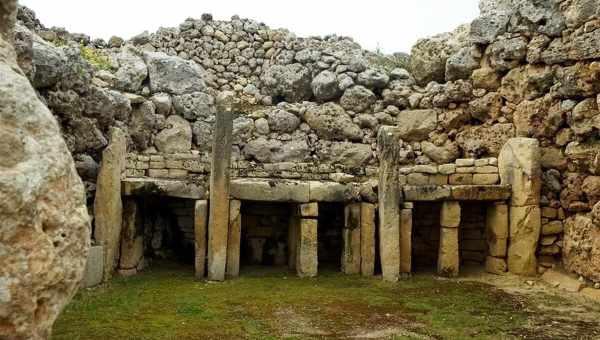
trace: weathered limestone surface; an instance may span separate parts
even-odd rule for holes
[[[374,275],[375,263],[375,231],[376,233],[375,215],[376,205],[369,203],[360,203],[361,208],[360,217],[361,243],[361,274],[364,276],[370,276]]]
[[[305,203],[309,201],[309,185],[307,182],[290,180],[279,180],[247,179],[236,179],[231,182],[231,197],[241,200],[266,201],[289,202]]]
[[[541,228],[541,211],[538,206],[530,205],[521,207],[510,207],[509,239],[508,256],[508,267],[510,272],[520,275],[536,275],[537,267],[536,251]]]
[[[539,147],[539,141],[531,138],[511,138],[503,147],[498,158],[499,168],[502,184],[510,185],[512,189],[510,205],[515,206],[539,205],[540,199],[542,172],[541,174],[541,153]]]
[[[440,226],[447,228],[457,228],[460,226],[461,216],[461,207],[459,202],[453,201],[446,201],[442,203],[440,215]]]
[[[350,274],[359,274],[361,270],[361,218],[360,203],[346,204],[344,213],[345,215],[345,220],[343,234],[344,247],[343,248],[341,268],[343,273]]]
[[[226,273],[228,277],[239,277],[241,240],[241,201],[237,200],[230,200],[229,209],[229,230],[227,250],[227,264]]]
[[[110,142],[102,154],[102,161],[97,181],[96,195],[94,202],[95,228],[94,233],[94,237],[98,243],[104,246],[105,257],[104,264],[104,280],[110,279],[116,267],[119,256],[119,244],[121,236],[122,218],[122,212],[123,208],[121,194],[121,175],[125,168],[125,164],[127,143],[125,135],[119,128],[113,128],[111,135]]]
[[[141,224],[140,214],[137,202],[133,199],[129,198],[123,202],[123,217],[121,243],[121,250],[119,264],[119,269],[131,269],[135,270],[143,257],[144,250],[143,227]]]
[[[304,216],[300,216],[298,227],[298,239],[296,255],[296,270],[299,277],[316,277],[318,270],[318,246],[317,229],[318,225],[317,220],[313,217],[304,218]],[[318,211],[318,207],[317,203],[308,203],[312,207],[300,207],[298,211]]]
[[[508,268],[511,273],[522,275],[535,275],[537,271],[537,259],[535,254],[541,229],[541,210],[539,206],[540,202],[542,173],[541,168],[541,154],[538,140],[530,138],[513,138],[508,140],[502,149],[498,159],[500,175],[503,184],[511,186],[511,195],[509,216],[510,220],[509,225]]]
[[[26,339],[48,339],[51,335],[51,328],[58,315],[74,294],[83,276],[90,240],[90,224],[85,202],[85,192],[55,118],[39,99],[29,82],[17,65],[15,53],[10,43],[10,36],[16,16],[16,0],[0,0],[0,222],[0,338],[9,340]]]
[[[83,278],[81,282],[81,287],[86,288],[93,287],[98,285],[102,283],[104,268],[104,253],[103,246],[91,246],[89,249],[88,255],[85,268],[85,272]]]
[[[229,170],[231,151],[233,121],[231,111],[225,111],[218,114],[215,126],[215,132],[212,151],[213,158],[211,166],[210,189],[210,195],[208,236],[208,280],[221,281],[225,279],[228,238],[229,224],[229,197],[230,189]]]
[[[507,272],[507,264],[505,259],[503,258],[495,257],[491,256],[487,256],[486,258],[485,267],[487,272],[494,274],[501,275]]]
[[[437,269],[438,275],[448,277],[454,277],[458,275],[459,271],[459,244],[458,235],[459,229],[455,227],[450,228],[442,227],[440,230],[440,238]]]
[[[387,281],[395,281],[399,280],[400,264],[400,205],[402,202],[402,193],[399,186],[399,172],[398,168],[399,160],[399,152],[400,138],[398,133],[393,127],[383,127],[379,130],[378,137],[378,147],[380,160],[379,179],[379,222],[380,250],[382,273],[383,279]]]
[[[122,181],[122,194],[125,196],[141,196],[151,194],[180,198],[195,199],[199,200],[207,198],[206,188],[196,183],[176,180],[135,178],[128,178]]]
[[[194,217],[195,252],[195,275],[197,279],[204,279],[206,270],[207,248],[208,210],[208,201],[204,200],[199,200],[195,202]]]
[[[506,257],[507,253],[507,245],[509,233],[509,225],[508,206],[505,204],[492,204],[488,206],[486,216],[486,231],[489,254],[495,257]]]
[[[567,218],[565,225],[565,234],[563,256],[563,262],[566,269],[577,273],[597,282],[600,281],[600,230],[598,221],[595,222],[590,214],[578,215]],[[595,204],[600,208],[600,203]]]
[[[400,233],[401,243],[400,251],[401,255],[400,268],[401,273],[410,273],[412,270],[412,239],[413,217],[413,213],[412,209],[401,209]]]

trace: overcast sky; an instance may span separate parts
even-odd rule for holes
[[[300,36],[325,35],[334,33],[340,35],[351,36],[365,48],[373,50],[379,47],[385,52],[408,52],[417,39],[435,34],[452,30],[460,24],[469,22],[478,15],[478,0],[300,0],[296,1],[276,0],[202,0],[198,1],[182,0],[101,0],[97,1],[71,0],[20,0],[20,3],[32,8],[45,26],[49,27],[56,26],[63,27],[72,32],[82,33],[106,39],[113,35],[117,35],[127,39],[145,30],[152,32],[161,27],[176,27],[188,17],[198,18],[204,13],[210,13],[218,20],[229,20],[234,14],[266,23],[273,28],[286,28]]]

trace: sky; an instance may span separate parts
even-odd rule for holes
[[[379,48],[385,53],[408,52],[414,43],[420,38],[452,30],[461,24],[471,22],[478,14],[478,0],[299,0],[295,1],[275,0],[159,0],[19,0],[20,3],[33,9],[46,27],[56,26],[65,28],[70,32],[87,34],[94,38],[107,39],[114,35],[128,39],[146,30],[153,33],[160,27],[176,27],[188,17],[199,18],[204,13],[211,13],[216,20],[229,20],[233,14],[263,22],[272,28],[286,28],[301,37],[332,34],[351,36],[365,48],[372,50]]]

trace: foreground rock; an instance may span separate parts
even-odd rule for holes
[[[89,243],[89,217],[86,211],[84,189],[55,119],[50,112],[38,99],[28,80],[20,71],[17,65],[14,52],[8,41],[16,10],[16,1],[2,0],[0,6],[0,200],[0,219],[2,223],[0,230],[0,322],[0,339],[45,339],[50,337],[51,328],[58,314],[74,294],[83,274]]]

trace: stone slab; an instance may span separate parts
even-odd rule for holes
[[[299,224],[297,249],[296,258],[297,256],[296,269],[297,275],[300,277],[316,277],[318,270],[318,249],[317,228],[318,224],[316,219],[300,219]]]
[[[412,269],[412,239],[413,217],[413,209],[401,209],[400,236],[401,241],[400,252],[400,273],[411,273]]]
[[[308,182],[304,181],[286,180],[274,180],[247,178],[235,179],[231,181],[230,192],[231,197],[235,199],[242,200],[274,202],[284,202],[305,203],[310,201],[309,196],[310,191]]]
[[[199,200],[195,202],[194,219],[195,250],[195,275],[197,279],[204,279],[206,272],[207,246],[208,211],[208,201],[204,200]]]
[[[440,237],[437,269],[438,275],[446,277],[454,277],[458,276],[459,270],[459,245],[458,236],[459,228],[441,228],[440,230]]]
[[[361,263],[361,222],[360,217],[361,219],[360,203],[351,203],[346,205],[344,211],[344,218],[343,239],[344,243],[343,247],[341,268],[343,273],[348,274],[359,274],[361,269],[360,267]]]
[[[332,182],[310,181],[309,184],[309,200],[312,202],[347,202],[360,199],[360,190],[354,190],[353,185],[348,185]]]
[[[241,248],[241,201],[237,200],[230,200],[229,207],[229,233],[227,241],[227,253],[226,276],[230,278],[234,278],[239,276]]]
[[[461,207],[459,202],[455,201],[444,201],[442,205],[440,213],[440,226],[447,228],[457,228],[460,226],[461,218]]]
[[[104,258],[104,251],[103,246],[99,245],[95,246],[91,246],[89,249],[88,256],[86,261],[86,265],[83,278],[81,284],[82,288],[88,288],[96,286],[102,283],[103,278]]]
[[[498,185],[463,185],[459,186],[451,186],[452,193],[451,197],[455,200],[484,201],[495,201],[506,200],[510,198],[511,192],[510,186]]]
[[[435,186],[427,185],[425,186],[405,186],[402,188],[404,195],[404,199],[408,201],[441,201],[445,200],[450,199],[451,195],[451,190],[450,186]]]
[[[198,200],[206,199],[206,188],[202,185],[197,183],[186,181],[177,180],[141,178],[128,178],[121,181],[123,195],[128,196],[140,196],[155,195],[179,198],[193,199]]]
[[[361,207],[360,227],[361,231],[361,274],[364,276],[370,276],[374,275],[375,263],[375,235],[376,221],[375,223],[376,205],[369,203],[360,203]]]

